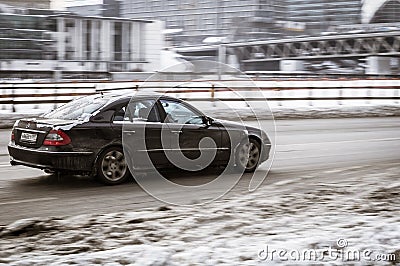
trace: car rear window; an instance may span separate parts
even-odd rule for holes
[[[110,99],[111,98],[107,97],[96,95],[92,95],[94,96],[89,96],[80,98],[72,101],[42,116],[45,118],[54,119],[80,120],[90,116],[95,112],[101,108],[106,104],[107,104]]]

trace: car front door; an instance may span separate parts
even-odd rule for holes
[[[194,108],[184,102],[172,99],[159,99],[164,112],[164,124],[168,125],[169,131],[165,134],[169,139],[169,146],[166,150],[166,154],[170,162],[181,169],[192,171],[202,170],[211,164],[217,162],[219,158],[221,149],[221,132],[219,127],[208,122],[203,114]]]

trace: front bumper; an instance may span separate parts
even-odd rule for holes
[[[11,143],[8,145],[8,149],[10,157],[10,165],[22,165],[40,169],[59,170],[70,171],[74,172],[79,171],[91,171],[93,167],[94,159],[94,152],[82,152],[84,151],[77,152],[73,151],[69,152],[63,151],[58,151],[42,150],[24,147]]]
[[[269,159],[270,155],[270,152],[272,144],[270,143],[263,143],[261,149],[261,153],[260,162],[263,162]]]

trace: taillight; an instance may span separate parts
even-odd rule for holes
[[[11,133],[11,141],[14,141],[15,139],[15,135],[13,130]]]
[[[43,143],[44,146],[62,146],[67,145],[71,143],[71,139],[70,138],[64,131],[60,130],[51,130],[47,135]]]

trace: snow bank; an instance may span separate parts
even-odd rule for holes
[[[337,239],[344,239],[351,248],[362,250],[369,249],[377,253],[388,253],[397,254],[397,264],[400,260],[400,218],[398,214],[400,210],[400,182],[398,178],[400,170],[400,164],[395,163],[377,166],[365,166],[323,171],[315,175],[306,174],[298,176],[295,180],[272,180],[254,193],[244,193],[231,198],[225,198],[204,206],[190,208],[170,207],[135,212],[100,215],[84,215],[72,217],[21,220],[0,229],[0,264],[15,265],[63,265],[67,264],[90,265],[241,265],[308,264],[317,262],[269,260],[264,261],[257,257],[259,253],[267,244],[270,248],[281,249],[322,249],[328,246],[337,247]],[[384,265],[390,262],[382,262],[350,261],[350,265],[380,264]],[[346,263],[340,260],[335,260],[329,265],[341,265]]]
[[[336,118],[351,118],[374,117],[379,117],[400,116],[400,109],[398,105],[385,105],[381,106],[348,106],[326,107],[313,107],[315,106],[293,108],[289,107],[276,107],[270,108],[275,119],[279,120],[288,119],[313,119]],[[267,120],[271,119],[271,113],[268,108],[255,108],[253,109],[249,108],[233,109],[221,109],[210,107],[201,109],[207,114],[215,118],[228,119],[237,119],[239,113],[242,120],[255,120],[256,118],[260,120]]]

